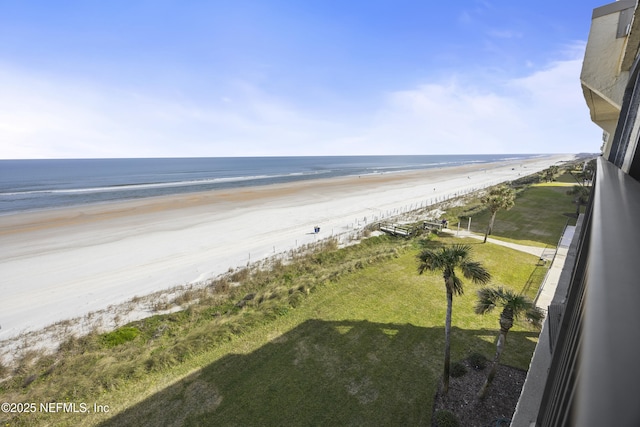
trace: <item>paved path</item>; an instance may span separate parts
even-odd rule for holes
[[[547,262],[553,261],[548,271],[536,297],[535,302],[538,307],[546,311],[554,296],[564,265],[568,251],[569,246],[574,236],[575,230],[575,226],[567,226],[564,232],[557,250],[552,248],[544,248],[517,244],[490,238],[486,241],[531,254],[539,257]],[[463,230],[454,230],[448,229],[443,230],[458,237],[467,237],[481,240],[485,239],[483,235]]]
[[[548,248],[533,246],[523,245],[504,241],[488,237],[487,241],[491,243],[511,248],[512,249],[531,254],[548,261],[552,260],[555,252],[554,248]],[[464,230],[445,229],[443,231],[454,235],[461,238],[466,237],[480,240],[484,240],[484,235]]]

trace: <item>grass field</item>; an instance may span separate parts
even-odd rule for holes
[[[323,286],[294,310],[268,327],[250,332],[233,344],[240,352],[228,354],[207,364],[202,370],[156,394],[111,420],[104,425],[136,425],[142,422],[159,423],[164,420],[178,420],[185,425],[424,425],[430,425],[432,402],[441,375],[444,338],[445,293],[440,274],[417,276],[415,256],[418,250],[411,249],[394,260],[371,266]],[[498,323],[495,315],[483,317],[473,314],[476,286],[468,285],[466,294],[454,301],[452,360],[460,360],[476,350],[491,357]],[[495,279],[501,283],[524,283],[535,268],[537,258],[492,245],[481,245],[470,241],[477,259],[498,259],[516,268],[498,272]],[[520,324],[511,331],[503,362],[526,370],[537,339],[537,333]],[[195,396],[208,395],[208,408]],[[497,271],[493,262],[487,262],[490,270]],[[453,237],[441,242],[448,244]]]
[[[0,382],[0,397],[9,402],[57,402],[108,405],[109,413],[40,413],[0,418],[5,427],[17,425],[239,425],[430,425],[433,399],[441,377],[444,340],[445,292],[441,274],[417,275],[418,242],[377,236],[352,247],[338,249],[330,243],[318,253],[302,255],[289,264],[277,263],[267,271],[238,271],[209,289],[183,299],[192,307],[177,313],[154,316],[109,333],[69,339],[57,354],[42,357],[26,354],[11,379]],[[498,213],[495,235],[555,246],[573,206],[563,187],[534,186],[521,193],[512,211]],[[546,270],[537,265],[537,257],[492,244],[469,240],[473,258],[483,262],[493,276],[493,284],[505,284],[534,298]],[[452,361],[461,360],[474,351],[492,357],[499,313],[482,316],[473,313],[476,286],[467,282],[465,295],[453,298]],[[539,333],[518,322],[510,332],[501,363],[526,370]],[[454,237],[440,237],[429,244],[436,245],[462,242]],[[473,221],[482,228],[482,215]]]
[[[518,194],[514,207],[508,211],[498,211],[491,237],[535,246],[556,246],[565,225],[575,225],[575,205],[571,196],[566,194],[572,185],[563,182],[559,183],[554,182],[532,185]],[[490,217],[489,211],[483,211],[472,218],[471,229],[478,233],[485,233]]]

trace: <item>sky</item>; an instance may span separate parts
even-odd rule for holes
[[[217,0],[203,1],[177,0],[43,1],[0,0],[0,159],[73,158],[465,154],[599,152],[603,132],[591,121],[581,90],[579,77],[593,9],[608,2],[585,0],[556,1],[466,0],[451,2],[425,0]]]

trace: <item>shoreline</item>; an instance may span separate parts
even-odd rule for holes
[[[534,163],[550,157],[564,157],[572,155],[543,155],[532,159],[515,159],[503,162],[476,163],[453,166],[445,166],[426,169],[391,172],[384,172],[323,178],[318,178],[280,183],[188,192],[140,198],[80,204],[68,206],[0,213],[0,235],[30,229],[22,224],[32,221],[44,225],[48,228],[59,225],[67,220],[73,220],[76,224],[86,219],[77,214],[100,216],[106,214],[130,211],[137,213],[147,212],[154,209],[172,209],[171,204],[181,203],[178,209],[213,203],[216,197],[231,201],[241,201],[253,196],[271,197],[312,188],[316,186],[331,187],[359,184],[357,186],[388,184],[393,182],[437,177],[441,173],[465,173],[514,164]]]
[[[473,191],[536,172],[556,163],[573,159],[573,155],[552,155],[523,161],[487,163],[415,171],[322,179],[165,196],[4,215],[0,219],[0,268],[3,272],[4,293],[0,308],[0,339],[4,342],[67,319],[79,318],[140,297],[182,286],[202,282],[236,268],[333,236],[345,237],[370,223],[449,197]],[[316,225],[321,227],[320,234],[311,232]]]
[[[163,187],[176,189],[176,191],[142,194],[122,192],[117,196],[104,199],[100,197],[84,198],[80,197],[73,200],[67,200],[67,205],[56,199],[49,200],[49,206],[39,203],[23,203],[19,200],[3,200],[4,207],[0,212],[0,219],[7,215],[81,207],[147,199],[157,197],[174,196],[215,191],[229,191],[250,187],[259,187],[277,184],[294,184],[300,182],[385,174],[397,174],[417,172],[426,172],[432,170],[470,165],[529,161],[551,156],[551,154],[511,154],[509,158],[504,155],[471,155],[453,156],[447,155],[423,156],[397,156],[418,159],[424,163],[413,163],[402,166],[397,164],[389,165],[358,165],[342,169],[338,165],[336,170],[331,169],[336,165],[328,165],[329,169],[323,167],[311,168],[306,164],[307,171],[289,172],[274,170],[261,174],[257,171],[245,171],[248,175],[194,178],[185,180],[167,181],[162,178],[150,178],[141,183],[133,175],[131,184],[115,183],[93,183],[93,187],[88,187],[78,184],[71,187],[63,186],[58,187],[37,185],[23,189],[25,194],[34,193],[60,193],[91,194],[94,190],[99,193],[133,189]],[[338,156],[298,157],[294,156],[290,159],[321,159],[331,158],[342,159],[351,157],[358,158],[391,158],[395,156]],[[161,159],[68,159],[72,162],[93,161],[101,162],[120,161],[161,161]],[[24,193],[19,189],[9,189],[1,195],[19,195]],[[41,161],[36,159],[27,160],[5,160],[9,162],[27,162]],[[270,156],[252,159],[270,160]],[[20,177],[21,168],[13,171]],[[221,160],[222,158],[205,158],[205,160]],[[54,174],[53,179],[66,180]],[[477,160],[469,160],[468,157],[477,157]],[[467,157],[464,161],[456,157]],[[177,191],[184,187],[187,191]],[[242,171],[245,165],[239,165]],[[304,169],[305,165],[296,165]],[[436,160],[447,160],[440,163]],[[125,176],[130,176],[125,170]]]
[[[55,225],[56,217],[51,218],[52,215],[70,218],[80,210],[84,214],[93,214],[103,210],[123,210],[134,209],[138,211],[164,202],[186,202],[192,206],[195,198],[202,203],[210,203],[212,198],[219,196],[226,199],[239,200],[238,197],[228,196],[235,193],[263,193],[269,191],[284,191],[297,188],[303,189],[317,185],[327,185],[384,184],[413,178],[420,179],[425,177],[429,178],[433,175],[440,172],[472,172],[500,165],[534,163],[552,157],[565,157],[573,155],[551,154],[528,159],[514,159],[504,162],[475,163],[452,166],[440,166],[428,169],[406,170],[391,172],[381,172],[358,175],[350,175],[324,178],[320,177],[287,182],[187,192],[165,195],[77,204],[66,206],[0,213],[0,235],[13,232],[20,231],[12,228],[21,223],[25,219],[42,217],[42,222],[46,222],[50,225]],[[21,217],[19,221],[14,221],[17,216]]]

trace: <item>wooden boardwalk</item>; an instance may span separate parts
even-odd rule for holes
[[[418,225],[396,224],[392,223],[379,223],[379,229],[385,233],[397,236],[409,237],[415,234],[416,230],[421,227]],[[431,221],[423,221],[422,229],[429,230],[436,230],[440,231],[443,229],[443,225],[441,222]]]
[[[408,237],[412,235],[413,231],[412,227],[407,225],[393,224],[383,224],[381,223],[379,227],[380,230],[388,234],[399,236]]]

